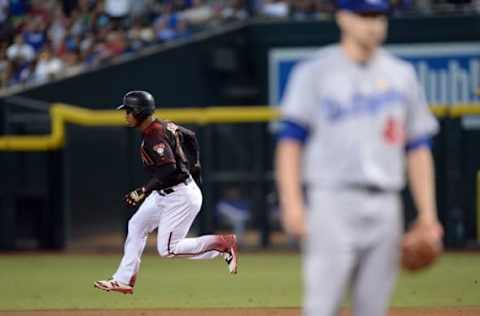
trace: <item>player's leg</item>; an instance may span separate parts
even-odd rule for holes
[[[390,194],[381,194],[373,197],[369,199],[372,209],[376,216],[376,227],[368,230],[373,232],[368,245],[362,254],[353,288],[353,316],[360,316],[367,315],[372,316],[384,316],[388,314],[388,307],[398,272],[398,264],[400,244],[402,232],[402,222],[399,199],[396,195]]]
[[[175,192],[163,197],[161,200],[164,210],[162,213],[158,229],[157,244],[160,256],[173,257],[182,256],[194,259],[210,259],[229,251],[236,243],[236,239],[234,235],[207,235],[194,238],[185,238],[194,220],[201,208],[202,198],[201,192],[195,183],[192,180],[188,185],[181,184],[175,187]]]
[[[308,232],[304,252],[304,316],[337,316],[345,290],[348,284],[355,261],[355,254],[352,248],[352,241],[355,236],[351,236],[348,231],[348,207],[341,195],[332,191],[310,190],[307,223]]]
[[[157,201],[159,198],[158,193],[154,191],[150,194],[131,218],[128,223],[128,232],[124,247],[124,255],[116,272],[113,276],[113,279],[133,286],[135,282],[136,276],[140,266],[141,259],[147,240],[148,234],[156,228],[158,224],[162,210],[158,205]]]

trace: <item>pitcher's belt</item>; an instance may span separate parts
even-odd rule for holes
[[[363,191],[368,193],[370,194],[391,193],[396,193],[399,191],[389,188],[387,188],[376,185],[368,184],[348,184],[345,186],[347,189],[354,190]]]

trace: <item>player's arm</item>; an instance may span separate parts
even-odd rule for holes
[[[164,184],[162,180],[168,177],[176,172],[176,164],[166,164],[156,169],[153,175],[149,181],[145,185],[138,188],[128,193],[124,197],[124,199],[127,204],[132,206],[136,206],[143,202],[143,201],[153,190],[157,190],[163,188]]]
[[[145,146],[141,148],[142,159],[148,163],[148,167],[153,170],[151,179],[144,185],[126,194],[124,197],[126,203],[132,206],[136,206],[141,203],[153,190],[161,189],[164,185],[163,179],[166,179],[177,171],[177,169],[173,152],[168,142],[161,138],[156,137],[144,140]]]
[[[303,147],[307,140],[311,127],[318,123],[314,119],[319,100],[316,92],[318,83],[309,64],[300,63],[294,69],[290,77],[285,94],[282,101],[282,119],[278,136],[278,140],[276,154],[276,168],[277,186],[282,218],[285,230],[292,235],[299,237],[305,235],[305,210],[302,188],[301,172]]]
[[[279,195],[280,208],[282,213],[282,218],[284,227],[288,233],[301,238],[305,233],[305,224],[304,219],[305,215],[301,176],[301,160],[303,149],[303,144],[306,138],[307,130],[301,126],[292,122],[284,121],[279,136],[276,152],[276,170],[277,188]]]
[[[418,211],[418,216],[413,226],[409,228],[402,241],[402,254],[401,259],[402,267],[410,271],[416,271],[428,267],[438,258],[442,251],[442,242],[443,230],[438,220],[435,199],[434,174],[434,166],[431,151],[425,140],[421,140],[412,148],[408,148],[412,146],[407,144],[407,169],[410,189]]]
[[[164,180],[167,179],[177,171],[177,167],[173,149],[165,138],[158,135],[154,135],[150,138],[145,140],[145,152],[150,158],[153,164],[150,166],[152,178],[143,186],[148,194],[152,191],[160,189],[164,186]]]
[[[407,170],[409,182],[409,187],[417,209],[418,213],[415,225],[422,229],[426,234],[430,235],[432,242],[439,242],[443,234],[443,230],[439,222],[437,214],[435,191],[434,166],[432,155],[430,148],[430,138],[420,139],[411,142],[407,146]]]
[[[429,146],[425,143],[421,146],[407,150],[407,169],[409,181],[409,186],[413,196],[418,212],[418,218],[425,221],[437,221],[437,214],[435,198],[434,173],[433,159]],[[427,143],[428,140],[423,140]]]
[[[402,266],[407,269],[413,271],[427,267],[432,264],[441,253],[443,230],[437,216],[435,192],[435,184],[434,165],[430,146],[431,138],[438,130],[438,124],[429,109],[423,90],[416,77],[414,68],[410,64],[409,71],[410,80],[406,81],[409,85],[406,93],[407,107],[406,133],[407,137],[406,154],[407,172],[410,190],[418,212],[416,221],[407,231],[402,241]]]
[[[407,138],[406,150],[407,154],[407,170],[409,182],[409,186],[418,211],[417,224],[424,224],[428,227],[437,227],[439,228],[430,230],[442,230],[438,222],[435,194],[435,186],[433,158],[431,152],[431,138],[438,130],[438,124],[429,109],[427,103],[423,90],[416,76],[414,68],[410,64],[409,69],[409,85],[407,95],[407,120],[406,124]]]
[[[200,147],[195,132],[189,129],[182,126],[178,126],[179,129],[182,135],[185,139],[185,144],[188,148],[187,158],[192,161],[188,162],[191,164],[191,168],[190,172],[198,184],[202,182],[201,179],[201,174],[200,151]]]
[[[166,179],[175,173],[177,169],[175,164],[174,163],[170,163],[170,164],[161,165],[160,167],[156,168],[152,177],[143,187],[146,192],[149,193],[154,190],[157,190],[162,188],[163,187],[163,183],[162,179]]]

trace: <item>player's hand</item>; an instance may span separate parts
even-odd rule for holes
[[[444,233],[442,226],[436,217],[428,216],[419,216],[415,222],[413,228],[419,231],[423,234],[425,239],[434,247],[440,249],[442,245],[442,240]]]
[[[303,239],[306,233],[305,219],[304,217],[305,212],[303,208],[291,208],[293,209],[283,210],[282,213],[282,218],[283,226],[286,232],[294,237],[298,239]]]
[[[146,198],[147,194],[145,187],[141,187],[134,190],[128,193],[124,196],[124,201],[130,206],[136,206],[142,203],[145,198]]]
[[[430,235],[431,238],[435,241],[441,241],[442,238],[444,233],[442,225],[440,223],[436,217],[435,218],[425,217],[419,217],[415,224]]]
[[[420,217],[409,230],[405,235],[402,244],[402,266],[409,271],[417,271],[425,268],[433,264],[437,258],[442,254],[442,246],[443,228],[436,218],[424,218]]]

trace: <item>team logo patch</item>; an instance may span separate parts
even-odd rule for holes
[[[158,155],[163,156],[164,154],[165,148],[165,144],[161,143],[159,144],[158,144],[154,146],[153,145],[153,149]]]

